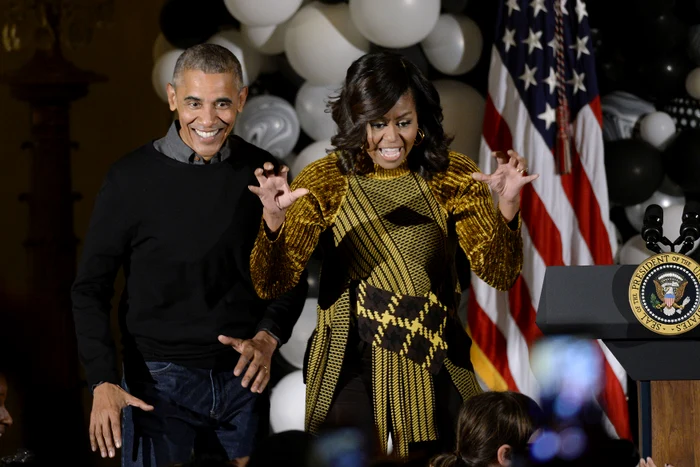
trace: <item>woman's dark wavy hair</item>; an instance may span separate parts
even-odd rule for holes
[[[354,61],[347,71],[345,83],[338,96],[328,103],[332,116],[338,127],[338,133],[331,138],[331,142],[338,154],[338,166],[343,174],[360,174],[370,172],[373,163],[363,148],[367,139],[366,127],[368,123],[384,116],[407,91],[411,92],[416,106],[419,128],[424,132],[425,136],[421,144],[412,148],[407,159],[408,168],[428,180],[435,174],[446,170],[449,163],[448,145],[453,140],[445,135],[442,125],[443,116],[438,92],[433,85],[412,62],[400,55],[392,52],[381,51],[367,54]]]
[[[479,394],[467,399],[461,408],[457,426],[455,452],[437,455],[430,462],[430,467],[486,467],[497,462],[497,451],[501,445],[508,444],[512,450],[512,455],[522,456],[531,435],[543,424],[544,416],[538,404],[526,395],[514,392],[497,392],[493,391]]]

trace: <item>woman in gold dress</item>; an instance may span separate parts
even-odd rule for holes
[[[298,280],[312,253],[320,246],[322,257],[316,329],[308,345],[304,368],[306,388],[306,428],[315,434],[328,425],[353,425],[363,430],[385,451],[390,432],[395,451],[402,458],[414,453],[434,453],[453,444],[455,421],[461,401],[481,391],[469,359],[470,340],[456,313],[460,290],[455,269],[455,248],[462,247],[473,272],[497,289],[506,290],[513,284],[523,264],[519,214],[520,189],[538,176],[527,174],[526,160],[513,151],[494,153],[499,165],[492,175],[483,174],[467,156],[449,150],[449,141],[442,128],[442,111],[436,89],[411,62],[397,54],[382,52],[364,55],[350,66],[341,93],[329,104],[339,131],[332,139],[333,152],[307,166],[288,187],[286,168],[276,171],[271,163],[255,171],[260,186],[250,188],[264,204],[264,218],[251,258],[251,273],[259,296],[270,299],[290,289]],[[499,196],[495,207],[489,187]]]

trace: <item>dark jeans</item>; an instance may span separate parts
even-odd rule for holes
[[[157,467],[186,462],[195,454],[199,455],[204,453],[233,459],[250,455],[260,435],[266,435],[269,407],[268,393],[256,394],[241,386],[241,377],[234,377],[232,370],[212,370],[188,368],[169,362],[146,362],[147,371],[129,372],[127,368],[124,384],[126,390],[155,408],[151,413],[137,408],[127,407],[123,412],[123,429],[122,466]]]

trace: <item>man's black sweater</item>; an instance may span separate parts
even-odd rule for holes
[[[73,310],[80,354],[89,386],[103,381],[119,384],[115,348],[110,331],[110,312],[116,274],[123,266],[126,282],[119,309],[126,362],[130,355],[146,361],[167,361],[198,368],[232,367],[238,359],[234,350],[217,342],[218,334],[251,339],[260,329],[267,329],[285,343],[302,309],[308,287],[304,276],[293,291],[274,301],[263,301],[257,297],[250,281],[249,268],[250,253],[260,225],[262,204],[246,187],[257,184],[253,172],[265,162],[276,162],[269,153],[235,137],[230,140],[232,154],[224,162],[208,165],[190,165],[176,161],[160,153],[149,143],[118,161],[110,168],[96,201],[72,292]]]

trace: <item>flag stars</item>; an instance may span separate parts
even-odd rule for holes
[[[578,22],[581,23],[581,22],[585,16],[588,16],[585,3],[581,0],[576,0],[576,4],[575,11],[577,14],[578,18]]]
[[[537,84],[535,79],[535,75],[537,71],[537,67],[530,68],[528,64],[525,64],[525,70],[523,74],[518,78],[524,81],[524,89],[527,91],[530,85],[536,86]]]
[[[556,119],[555,109],[551,107],[547,101],[546,106],[546,111],[538,115],[538,118],[544,121],[545,123],[546,130],[549,130],[550,126],[553,124]]]
[[[576,95],[579,90],[585,92],[587,91],[584,84],[585,73],[578,73],[574,68],[573,73],[574,77],[570,80],[567,81],[567,83],[573,85],[573,94]]]
[[[549,76],[545,79],[542,81],[545,83],[549,86],[549,92],[551,95],[554,91],[557,85],[557,77],[555,71],[553,67],[550,67],[550,69]]]
[[[547,14],[547,10],[544,4],[544,0],[532,0],[530,3],[530,7],[534,10],[533,17],[534,18],[536,18],[539,12],[542,11]]]
[[[516,43],[514,37],[515,33],[515,29],[510,30],[506,28],[505,31],[503,38],[504,48],[505,46],[505,51],[508,52],[511,46],[516,48]]]
[[[540,39],[542,35],[542,31],[533,31],[530,27],[528,38],[522,42],[528,45],[528,55],[532,53],[535,48],[542,50],[542,46],[540,42]]]
[[[567,15],[569,14],[567,10],[566,9],[566,4],[567,0],[560,0],[559,5],[560,3],[560,7],[562,14],[563,15]]]
[[[518,0],[507,0],[506,5],[508,8],[508,16],[510,17],[513,10],[520,11],[521,11],[520,7],[518,4]]]
[[[557,55],[556,54],[560,48],[559,42],[557,40],[556,36],[552,38],[552,40],[547,43],[547,46],[552,48],[553,50],[553,54]]]
[[[590,36],[586,36],[584,37],[576,37],[576,44],[569,46],[572,49],[576,49],[576,58],[580,60],[581,54],[590,55],[590,53],[586,45]]]

